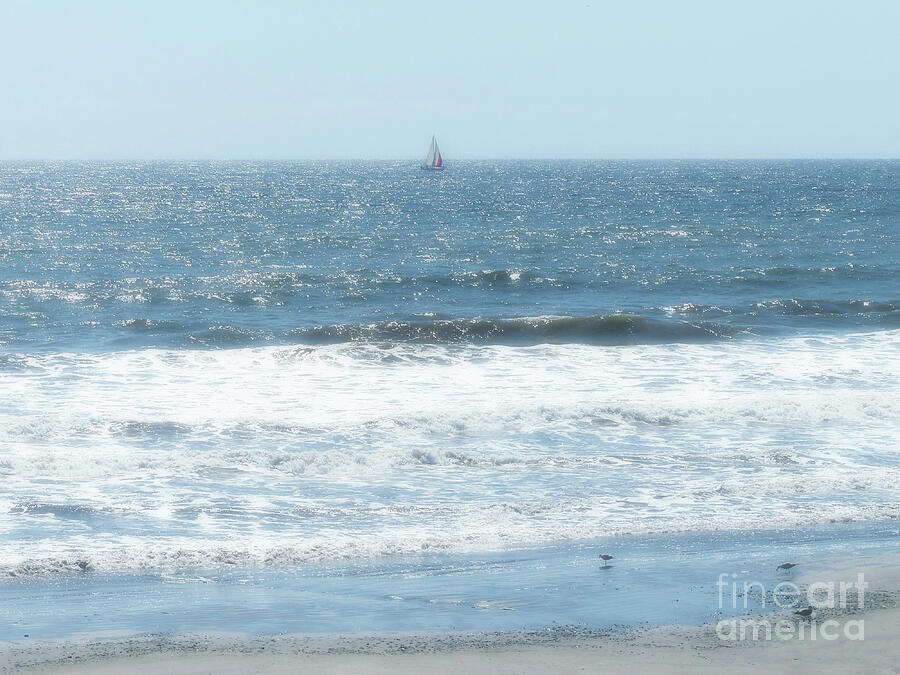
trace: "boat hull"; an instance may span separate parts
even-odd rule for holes
[[[423,165],[422,164],[421,169],[425,170],[434,171],[443,171],[445,167],[441,166],[437,166]]]

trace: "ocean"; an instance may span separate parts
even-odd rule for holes
[[[0,590],[5,623],[0,638],[127,626],[134,630],[256,627],[259,631],[511,627],[673,620],[659,600],[667,583],[686,607],[687,590],[747,564],[768,570],[783,552],[883,550],[895,546],[900,499],[900,161],[451,161],[442,174],[399,162],[227,162],[5,163],[0,166]],[[607,581],[627,569],[645,572],[642,610],[626,616],[603,600],[628,591]],[[616,552],[610,573],[597,571],[596,552]],[[690,615],[702,620],[714,609],[704,598]],[[690,558],[693,572],[668,573]]]

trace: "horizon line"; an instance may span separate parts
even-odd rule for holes
[[[694,157],[660,156],[662,157],[469,157],[451,158],[449,162],[509,162],[513,161],[530,162],[622,162],[626,161],[639,162],[730,161],[899,161],[900,157],[884,156],[773,156]],[[229,158],[219,157],[13,157],[0,159],[0,163],[33,162],[181,162],[248,162],[292,162],[296,163],[313,162],[401,162],[420,163],[422,158],[304,157],[233,157]]]

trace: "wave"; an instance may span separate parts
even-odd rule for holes
[[[196,322],[162,321],[140,318],[117,321],[115,326],[121,330],[148,336],[163,335],[180,335],[186,346],[217,348],[263,343],[321,345],[346,343],[481,344],[513,345],[562,344],[616,345],[714,341],[733,337],[741,330],[715,321],[684,321],[640,316],[635,314],[616,313],[583,317],[557,316],[401,320],[370,323],[322,325],[297,328],[281,333],[235,325],[221,324],[200,328]]]
[[[0,365],[19,396],[1,417],[0,436],[9,439],[107,436],[169,438],[189,436],[303,436],[377,428],[452,429],[500,428],[578,419],[622,422],[759,419],[787,423],[829,418],[865,421],[887,401],[896,384],[893,366],[899,330],[839,336],[773,337],[750,340],[688,344],[673,350],[667,344],[638,346],[633,349],[600,349],[580,344],[501,345],[460,343],[348,342],[333,345],[269,346],[214,350],[140,350],[99,353],[7,355]],[[507,327],[517,339],[520,331],[562,331],[610,330],[610,322],[548,319],[544,325],[513,321]],[[450,322],[444,330],[464,331],[470,322]],[[386,333],[408,331],[408,324],[388,325]],[[630,317],[623,317],[624,328],[613,324],[613,332],[630,328]],[[843,403],[828,395],[840,387]]]
[[[775,300],[758,302],[754,307],[747,312],[751,315],[766,313],[780,315],[805,316],[830,316],[841,317],[851,315],[861,316],[894,314],[900,319],[900,301],[848,300],[820,299],[791,299],[787,300]]]
[[[155,320],[147,318],[133,318],[114,322],[113,325],[119,328],[125,328],[137,332],[150,332],[155,333],[162,332],[175,333],[183,331],[188,328],[188,324],[175,320]]]
[[[611,345],[710,342],[748,335],[770,332],[770,317],[795,317],[850,326],[892,327],[900,324],[900,301],[811,299],[775,299],[755,302],[749,306],[685,304],[648,310],[650,316],[627,313],[618,313],[587,316],[483,317],[436,319],[430,318],[309,326],[280,332],[223,324],[201,327],[196,321],[158,320],[138,318],[117,321],[114,325],[118,329],[149,336],[164,335],[178,337],[188,346],[215,348],[263,343],[296,343],[312,345],[351,343],[476,344],[518,345],[567,344]],[[0,360],[0,370],[8,365]]]
[[[863,275],[873,278],[889,278],[893,275],[894,271],[883,266],[876,266],[857,263],[848,263],[841,265],[814,267],[788,266],[776,266],[764,268],[751,268],[739,270],[733,277],[718,277],[733,282],[753,282],[760,283],[773,282],[796,281],[802,279],[815,279],[826,280],[835,278],[840,279],[855,279]]]
[[[735,530],[771,530],[815,526],[832,523],[874,522],[900,519],[900,503],[818,504],[784,509],[785,501],[776,498],[767,506],[753,506],[758,500],[741,500],[745,509],[723,509],[735,496],[715,490],[709,494],[698,494],[689,508],[674,504],[676,517],[661,519],[637,519],[636,503],[620,502],[620,508],[609,509],[606,502],[585,499],[554,503],[538,501],[502,502],[457,507],[448,520],[435,516],[448,515],[421,509],[404,510],[394,515],[413,516],[420,525],[404,529],[390,527],[381,531],[340,528],[305,537],[284,534],[259,536],[226,535],[211,537],[146,537],[138,544],[131,538],[108,537],[103,539],[73,538],[64,557],[44,549],[32,549],[31,555],[3,555],[0,559],[0,577],[26,579],[99,573],[152,573],[161,574],[246,569],[287,569],[306,564],[367,561],[402,556],[487,553],[519,548],[592,541],[610,537]],[[711,526],[709,519],[710,503],[717,506],[715,525]]]
[[[478,343],[482,344],[521,345],[573,343],[598,345],[706,341],[731,338],[737,332],[729,326],[712,322],[665,321],[631,314],[613,314],[583,317],[551,316],[488,319],[484,318],[426,321],[392,321],[369,324],[350,324],[322,326],[295,331],[293,335],[302,340],[320,344],[352,342]]]
[[[760,300],[749,305],[714,305],[691,303],[663,307],[659,309],[671,315],[699,317],[751,317],[767,313],[778,315],[809,316],[835,316],[900,313],[900,300],[833,299],[829,298],[815,299],[787,298],[783,299]]]
[[[456,401],[452,411],[442,407],[424,412],[413,410],[317,418],[319,425],[286,419],[282,421],[214,419],[192,424],[185,420],[127,421],[76,416],[34,415],[1,421],[0,447],[18,448],[0,458],[0,476],[86,478],[114,475],[201,476],[220,469],[239,474],[311,476],[373,476],[425,467],[468,467],[502,471],[581,470],[635,462],[645,468],[678,460],[684,468],[706,461],[707,455],[678,457],[680,444],[701,442],[708,429],[729,428],[738,438],[750,431],[758,444],[773,443],[787,428],[799,436],[810,433],[830,442],[870,444],[894,434],[900,406],[894,397],[884,392],[844,393],[839,396],[811,395],[807,392],[695,398],[673,394],[614,405],[527,405],[512,401],[499,407],[490,397]],[[635,456],[621,449],[638,437],[655,438],[664,433],[669,445],[654,449],[652,444]],[[586,444],[596,449],[585,456],[567,450]],[[261,391],[260,407],[267,400]],[[761,460],[754,450],[752,462]]]

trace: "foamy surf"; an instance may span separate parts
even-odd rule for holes
[[[20,355],[2,377],[6,403],[0,411],[0,470],[7,488],[0,505],[7,518],[0,572],[16,577],[89,571],[157,571],[223,567],[273,567],[333,560],[358,560],[433,552],[460,554],[547,545],[615,534],[793,527],[840,521],[871,521],[900,516],[895,490],[900,474],[893,461],[900,424],[900,330],[867,333],[741,340],[710,344],[633,346],[353,344],[198,351],[142,350],[119,352]]]

